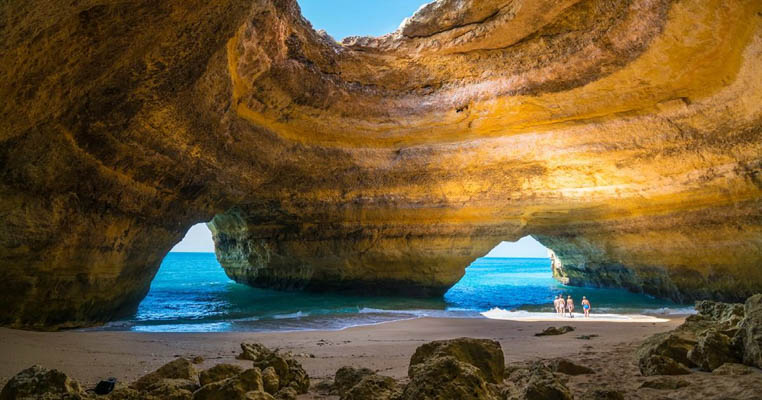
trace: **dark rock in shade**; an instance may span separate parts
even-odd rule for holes
[[[664,375],[686,375],[691,373],[691,370],[687,367],[671,358],[664,356],[656,355],[652,355],[645,358],[639,359],[639,366],[641,374],[645,376]]]
[[[191,400],[194,391],[198,388],[198,384],[194,381],[183,379],[161,379],[140,393],[147,398],[152,398],[166,400]]]
[[[297,390],[292,387],[293,386],[289,386],[281,389],[274,395],[275,398],[279,400],[296,400],[296,399],[298,395]]]
[[[94,389],[94,393],[98,395],[105,395],[111,393],[114,389],[117,382],[117,378],[112,377],[105,380],[100,380]]]
[[[327,379],[318,382],[318,383],[312,386],[318,393],[325,395],[329,394],[336,393],[335,384],[333,380]]]
[[[191,360],[193,364],[200,364],[204,362],[204,358],[201,356],[197,356],[193,357],[192,360]]]
[[[539,333],[536,333],[535,336],[540,336],[559,335],[567,333],[575,330],[575,328],[571,326],[562,326],[557,328],[555,327],[549,327]]]
[[[625,398],[623,392],[617,390],[607,389],[596,389],[588,391],[582,395],[581,400],[624,400]]]
[[[142,400],[151,399],[153,398],[132,388],[125,386],[118,386],[108,395],[104,397],[104,399],[113,400]]]
[[[725,363],[720,366],[712,371],[713,374],[718,375],[727,375],[732,376],[747,375],[756,372],[761,372],[759,369],[741,364],[737,363]]]
[[[243,368],[237,365],[231,364],[219,364],[203,371],[199,375],[199,381],[201,386],[203,386],[239,375],[243,370]]]
[[[340,368],[335,375],[333,386],[333,391],[341,396],[358,383],[365,377],[375,374],[375,372],[367,368],[357,368],[346,366]]]
[[[738,362],[739,360],[736,351],[731,342],[731,338],[721,333],[714,329],[709,329],[700,333],[696,346],[687,353],[688,358],[701,369],[705,371],[711,371],[726,363]]]
[[[248,392],[245,396],[245,400],[274,400],[277,399],[270,394],[265,392],[253,391],[252,392]]]
[[[341,396],[340,400],[391,400],[396,399],[401,395],[402,391],[396,380],[390,377],[373,374],[364,377]]]
[[[9,380],[0,392],[0,400],[34,400],[79,399],[81,395],[81,388],[79,384],[62,372],[55,369],[49,370],[38,365],[35,365],[20,372]]]
[[[557,358],[549,361],[545,363],[548,368],[557,373],[563,373],[569,375],[574,375],[593,374],[596,372],[594,370],[588,367],[577,364],[567,359],[561,358]]]
[[[149,388],[158,384],[163,380],[168,379],[173,379],[191,381],[195,381],[197,374],[195,368],[191,362],[184,358],[178,358],[161,367],[155,371],[148,374],[140,378],[135,382],[131,386],[137,390],[142,391],[148,390]]]
[[[574,398],[567,386],[548,368],[540,363],[535,363],[525,372],[526,376],[522,377],[520,372],[511,376],[511,381],[517,378],[526,383],[520,384],[520,390],[521,398],[525,400],[570,400]]]
[[[412,377],[416,368],[431,359],[450,356],[461,362],[467,363],[479,369],[486,381],[495,384],[502,382],[505,371],[505,365],[504,356],[500,343],[496,341],[487,339],[459,338],[450,340],[435,341],[419,346],[411,358],[408,375]]]
[[[674,390],[689,386],[690,382],[681,379],[669,378],[665,378],[664,377],[651,380],[647,381],[641,384],[640,388],[646,388],[664,390]]]
[[[742,350],[742,358],[744,364],[751,365],[762,369],[762,294],[757,294],[748,298],[744,305],[744,318],[740,325],[736,339]]]
[[[429,400],[450,399],[473,400],[498,400],[498,395],[488,386],[483,374],[479,369],[472,365],[461,361],[452,356],[431,358],[411,369],[410,381],[406,386],[401,397],[402,400]]]
[[[193,395],[193,400],[242,400],[246,399],[249,392],[264,392],[263,389],[261,370],[257,368],[253,368],[244,371],[237,376],[208,384],[197,390]]]
[[[689,331],[676,330],[668,332],[657,334],[650,337],[638,348],[637,355],[638,363],[641,373],[646,376],[653,375],[671,375],[689,373],[688,367],[693,366],[687,355],[689,351],[693,349],[697,342],[694,334]]]

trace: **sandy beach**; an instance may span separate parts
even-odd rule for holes
[[[507,364],[543,358],[574,356],[584,352],[593,354],[640,341],[652,334],[672,329],[682,323],[682,318],[674,317],[663,323],[622,323],[582,321],[576,318],[562,321],[564,325],[576,326],[576,331],[560,336],[538,337],[533,335],[550,326],[559,326],[562,322],[528,322],[475,319],[424,318],[351,328],[338,331],[314,331],[259,333],[182,333],[90,332],[67,331],[50,333],[0,329],[0,382],[4,383],[17,372],[34,364],[60,369],[89,387],[101,379],[112,376],[129,383],[178,356],[201,356],[206,360],[199,368],[205,368],[222,362],[248,365],[247,362],[235,360],[241,342],[261,342],[267,346],[303,355],[300,359],[313,381],[329,378],[342,366],[367,367],[396,378],[405,378],[410,357],[418,346],[429,341],[467,336],[499,340],[503,348]],[[599,335],[589,340],[576,339],[583,335]]]
[[[319,392],[314,387],[320,382],[332,378],[341,366],[367,367],[405,382],[410,358],[417,347],[429,341],[462,337],[491,338],[501,342],[507,366],[521,366],[536,360],[563,357],[596,370],[594,375],[567,376],[563,379],[574,395],[583,398],[592,389],[615,389],[627,393],[626,399],[759,399],[758,393],[762,390],[762,371],[758,370],[746,375],[731,376],[695,371],[688,376],[669,378],[685,385],[676,389],[664,390],[640,387],[644,382],[659,381],[660,377],[642,377],[638,369],[635,352],[639,344],[650,335],[674,329],[684,321],[684,316],[668,316],[665,322],[620,323],[575,319],[560,321],[520,321],[480,319],[423,318],[350,328],[338,331],[315,331],[252,333],[153,333],[90,331],[73,331],[48,333],[0,329],[0,380],[2,384],[19,371],[34,364],[59,369],[81,382],[85,388],[92,387],[98,380],[112,376],[127,384],[179,356],[190,358],[200,356],[205,359],[198,367],[204,369],[220,363],[232,363],[247,367],[251,362],[235,360],[241,342],[259,342],[269,347],[293,352],[310,375],[313,389],[298,399],[339,399]],[[575,331],[563,335],[538,337],[533,336],[548,326],[574,325]]]

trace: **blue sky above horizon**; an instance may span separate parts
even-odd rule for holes
[[[548,258],[547,249],[529,235],[515,242],[502,242],[484,257],[505,257],[528,258]],[[204,222],[190,228],[184,239],[173,248],[170,252],[214,252],[214,247],[211,232]]]
[[[411,15],[422,5],[430,2],[430,0],[365,0],[361,1],[353,0],[298,0],[303,16],[310,21],[316,30],[325,29],[335,40],[340,41],[345,37],[359,35],[380,36],[395,31],[403,20]]]

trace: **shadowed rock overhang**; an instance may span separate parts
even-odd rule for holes
[[[211,220],[218,258],[231,278],[257,287],[434,295],[443,293],[461,277],[466,266],[501,241],[532,235],[555,252],[554,274],[572,284],[623,287],[681,301],[703,298],[738,300],[762,288],[762,3],[754,0],[609,0],[437,1],[420,9],[395,32],[379,38],[351,37],[340,43],[310,27],[293,0],[148,1],[116,2],[86,0],[64,4],[50,0],[0,3],[0,217],[0,324],[41,329],[91,325],[131,312],[145,294],[163,257],[193,223]]]

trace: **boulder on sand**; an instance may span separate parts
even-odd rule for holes
[[[496,341],[487,339],[457,338],[459,339],[435,341],[419,346],[411,359],[408,374],[410,376],[414,375],[414,369],[428,360],[441,357],[451,356],[460,362],[464,362],[478,368],[486,381],[495,384],[502,382],[505,371],[505,365],[504,356],[500,343]]]
[[[639,365],[640,371],[643,376],[668,375],[686,375],[691,373],[691,370],[683,364],[678,362],[671,358],[664,356],[654,354],[647,357],[639,359]]]
[[[495,400],[499,398],[487,384],[483,374],[479,369],[472,365],[461,361],[452,356],[444,356],[428,359],[411,370],[410,381],[406,386],[401,397],[404,400],[430,400],[449,399],[472,400]]]
[[[216,382],[239,375],[243,370],[243,368],[237,365],[229,364],[219,364],[203,371],[199,375],[199,380],[201,386]]]
[[[676,375],[690,373],[689,367],[694,365],[688,357],[688,352],[691,351],[697,342],[693,333],[688,331],[675,330],[670,332],[660,333],[649,337],[638,349],[637,354],[638,364],[641,372],[644,376],[659,375]]]
[[[513,400],[569,400],[573,399],[571,392],[562,381],[546,366],[539,362],[531,364],[528,368],[515,368],[508,378],[508,386],[503,398]]]
[[[396,380],[390,377],[372,374],[364,377],[348,390],[341,395],[340,400],[391,400],[396,399],[401,395],[401,390]]]
[[[548,368],[554,372],[558,373],[562,373],[568,375],[574,375],[572,376],[587,374],[593,374],[596,372],[588,367],[577,364],[567,359],[563,358],[557,358],[547,361],[545,364]]]
[[[535,336],[540,336],[559,335],[567,333],[575,330],[575,328],[571,326],[562,326],[560,327],[549,327],[539,333],[536,333]]]
[[[491,400],[499,398],[495,384],[501,383],[505,375],[504,356],[499,342],[485,339],[460,338],[451,340],[436,341],[420,346],[412,357],[408,371],[410,381],[404,390],[401,399],[406,400],[451,399],[476,400]]]
[[[81,388],[79,384],[62,372],[55,369],[49,370],[37,365],[35,365],[20,372],[9,380],[0,392],[0,400],[35,400],[42,399],[46,400],[63,399],[79,399],[81,394]]]
[[[374,371],[367,368],[357,368],[346,366],[340,368],[335,375],[333,386],[333,392],[341,396],[342,396],[350,389],[361,381],[365,377],[375,374]]]
[[[140,378],[130,386],[139,391],[147,391],[150,387],[155,386],[165,379],[176,380],[184,380],[189,381],[195,384],[197,373],[192,362],[184,358],[177,358],[154,371]]]
[[[236,376],[204,385],[193,394],[193,400],[245,400],[250,392],[260,392],[264,393],[261,371],[259,368],[253,368],[244,371]],[[262,397],[258,393],[257,396]]]
[[[291,387],[299,394],[307,393],[310,384],[308,375],[300,363],[288,354],[283,354],[277,351],[273,351],[262,345],[257,343],[241,343],[242,352],[237,358],[253,361],[254,366],[264,370],[270,367],[274,369],[278,377],[280,388]]]

